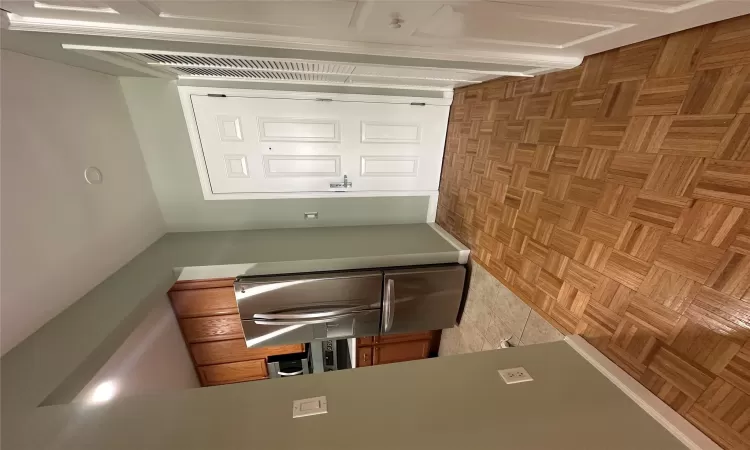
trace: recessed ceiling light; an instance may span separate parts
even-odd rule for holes
[[[69,11],[90,12],[103,13],[120,14],[116,10],[110,7],[98,6],[85,6],[63,5],[51,4],[35,1],[33,6],[36,8],[43,9],[58,10]]]

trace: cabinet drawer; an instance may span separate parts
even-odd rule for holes
[[[266,363],[262,358],[258,360],[253,360],[214,365],[197,367],[201,379],[201,383],[205,386],[225,384],[263,379],[268,378]]]
[[[185,339],[189,343],[244,338],[241,322],[239,314],[218,316],[181,319],[179,320]]]
[[[424,340],[428,340],[432,338],[434,332],[430,331],[425,331],[427,332],[409,333],[401,334],[385,335],[377,337],[374,337],[374,342],[380,344],[403,342],[407,341]]]
[[[370,336],[372,337],[367,337],[357,338],[357,345],[360,346],[368,346],[373,345],[374,341],[377,338]]]
[[[357,349],[357,367],[369,366],[373,365],[372,364],[373,347],[363,347]]]
[[[373,346],[373,351],[372,360],[374,365],[384,364],[422,359],[427,358],[429,354],[430,344],[428,339],[423,341],[413,341]]]
[[[304,344],[287,345],[258,348],[247,348],[244,339],[222,340],[224,341],[207,342],[192,344],[190,347],[194,360],[197,365],[208,365],[241,361],[257,359],[266,359],[268,356],[302,352],[305,350]]]
[[[170,291],[169,294],[175,314],[180,318],[217,315],[224,314],[237,314],[238,311],[233,287],[221,287],[218,288]]]

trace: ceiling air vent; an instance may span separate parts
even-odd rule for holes
[[[217,68],[195,67],[173,67],[175,71],[181,74],[206,77],[236,78],[258,80],[293,81],[302,81],[333,82],[342,83],[346,81],[348,75],[344,74],[333,74],[301,73],[295,72],[272,72],[244,69],[231,69]]]
[[[351,65],[328,63],[323,63],[289,60],[239,58],[235,57],[195,56],[190,55],[145,53],[140,55],[154,65],[173,67],[191,67],[233,69],[253,69],[262,71],[281,72],[289,72],[348,75],[354,71],[355,67]]]

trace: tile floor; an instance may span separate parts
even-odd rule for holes
[[[528,345],[563,340],[563,335],[478,264],[473,264],[467,300],[459,326],[443,331],[440,347],[440,356],[481,351],[498,348],[502,340],[507,339],[515,346]]]

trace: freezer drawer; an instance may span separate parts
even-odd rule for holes
[[[380,333],[384,335],[450,328],[455,325],[463,293],[465,278],[465,268],[461,265],[390,270],[386,270],[384,280],[383,315]]]
[[[258,347],[308,342],[316,340],[345,338],[377,334],[379,330],[383,279],[380,271],[325,273],[302,275],[239,278],[235,283],[235,293],[247,347]]]

